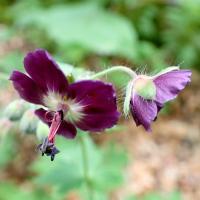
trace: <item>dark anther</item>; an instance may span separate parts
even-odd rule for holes
[[[58,110],[60,111],[56,111],[60,114],[61,118],[62,121],[64,117],[63,111],[62,110]]]
[[[47,139],[49,138],[45,138],[44,142],[43,143],[38,145],[37,149],[42,153],[42,156],[47,155],[45,156],[49,156],[51,157],[51,161],[53,161],[55,157],[55,155],[59,153],[59,150],[55,147],[54,143],[51,142]]]

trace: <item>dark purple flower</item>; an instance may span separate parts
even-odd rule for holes
[[[74,138],[77,132],[75,127],[77,127],[85,131],[91,131],[98,132],[115,125],[119,117],[119,113],[117,110],[115,92],[111,84],[93,80],[84,80],[69,84],[65,76],[57,64],[52,58],[47,51],[39,49],[33,52],[28,53],[24,60],[24,67],[29,76],[18,71],[13,71],[13,72],[10,78],[13,82],[14,87],[22,98],[30,103],[42,105],[48,109],[41,108],[35,111],[35,113],[42,121],[50,126],[50,131],[47,142],[46,140],[38,149],[42,149],[42,153],[49,154],[54,158],[55,153],[58,153],[54,146],[54,139],[56,134],[59,134],[67,138]]]
[[[133,83],[131,101],[131,111],[133,118],[135,121],[137,126],[142,125],[147,131],[151,131],[151,122],[156,120],[158,112],[160,111],[166,102],[175,98],[181,90],[183,90],[188,83],[190,82],[191,72],[190,70],[181,70],[177,67],[170,67],[151,77],[144,75],[139,75],[134,79]]]

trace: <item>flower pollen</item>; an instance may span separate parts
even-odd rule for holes
[[[51,110],[62,110],[66,121],[75,122],[80,121],[84,115],[83,110],[84,106],[79,102],[77,102],[75,101],[77,100],[68,98],[67,95],[63,96],[62,96],[58,93],[52,92],[48,92],[48,95],[45,96],[43,100],[45,105]]]

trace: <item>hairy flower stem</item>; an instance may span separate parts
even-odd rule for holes
[[[86,147],[86,145],[83,137],[81,136],[80,135],[79,139],[81,150],[82,156],[83,166],[83,170],[85,182],[87,188],[88,194],[88,200],[93,200],[93,194],[91,180],[89,174],[89,169],[88,154]]]
[[[91,75],[91,79],[95,79],[99,78],[108,74],[110,74],[114,72],[120,72],[125,73],[129,75],[131,79],[133,79],[137,76],[135,72],[129,68],[124,66],[114,66],[110,68],[109,68],[97,73],[92,76]]]

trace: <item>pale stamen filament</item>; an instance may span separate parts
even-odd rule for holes
[[[53,118],[52,121],[50,128],[49,137],[48,135],[48,140],[54,142],[54,139],[57,132],[60,126],[63,119],[62,120],[62,115],[59,111],[55,113]]]

